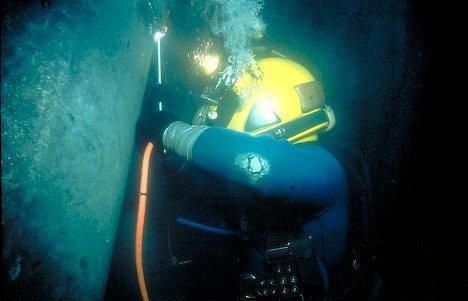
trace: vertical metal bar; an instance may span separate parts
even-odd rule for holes
[[[161,59],[161,38],[159,35],[157,38],[157,51],[158,59],[158,84],[161,84],[162,82]]]

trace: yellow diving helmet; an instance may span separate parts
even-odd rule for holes
[[[257,65],[262,74],[261,79],[256,79],[247,72],[238,78],[232,89],[238,98],[235,109],[231,110],[229,116],[224,116],[224,126],[230,129],[250,133],[254,135],[268,134],[277,139],[286,139],[294,144],[318,140],[317,132],[330,130],[335,125],[335,119],[332,109],[325,105],[322,86],[309,71],[300,65],[286,58],[280,57],[270,57],[257,61]],[[204,123],[209,125],[211,120],[219,119],[223,112],[222,107],[216,100],[199,110],[194,119],[195,124]],[[220,123],[213,122],[211,124],[218,125]],[[200,122],[201,117],[205,122]]]

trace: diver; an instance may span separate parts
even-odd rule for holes
[[[162,155],[172,157],[166,167],[169,171],[165,204],[161,205],[168,230],[167,265],[156,274],[154,292],[158,300],[327,300],[339,286],[334,284],[343,278],[341,267],[347,257],[348,231],[348,179],[342,164],[329,152],[318,144],[319,133],[331,130],[336,122],[333,110],[325,104],[322,85],[307,69],[277,53],[272,52],[257,61],[261,79],[246,71],[230,89],[208,89],[200,96],[207,101],[196,113],[191,125],[177,120],[152,105],[143,110],[137,125],[138,144],[143,154],[149,141]],[[171,98],[170,89],[160,84],[151,101]]]

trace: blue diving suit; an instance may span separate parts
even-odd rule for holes
[[[185,165],[182,170],[168,170],[167,191],[167,202],[162,205],[170,230],[169,252],[175,265],[157,274],[156,278],[158,294],[168,300],[175,297],[182,300],[184,288],[178,281],[192,282],[186,289],[193,299],[219,299],[228,300],[240,291],[236,281],[239,274],[248,274],[258,278],[269,275],[264,253],[270,249],[276,250],[301,239],[308,238],[315,264],[314,273],[318,273],[321,289],[328,290],[329,278],[344,256],[347,239],[348,218],[347,205],[347,179],[343,167],[328,151],[312,143],[294,145],[285,140],[275,140],[267,135],[255,137],[249,134],[218,127],[190,126],[180,122],[174,122],[164,132],[163,143],[167,150],[178,154]],[[299,264],[307,269],[308,261]]]

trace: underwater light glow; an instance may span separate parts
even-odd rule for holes
[[[210,37],[207,39],[203,39],[189,55],[191,57],[195,60],[196,64],[201,67],[206,75],[210,75],[214,73],[218,68],[220,60],[220,56],[216,52],[214,48],[214,44]]]
[[[161,38],[164,37],[167,31],[167,27],[164,27],[162,31],[157,31],[154,35],[154,41],[156,42],[160,41]]]
[[[219,65],[219,58],[217,55],[213,55],[209,54],[203,57],[200,62],[201,68],[202,66],[206,75],[209,75],[215,72],[217,69]]]

